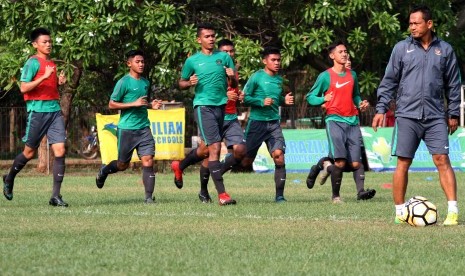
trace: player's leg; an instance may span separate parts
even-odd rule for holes
[[[155,173],[153,167],[153,158],[155,154],[155,142],[153,136],[149,127],[134,131],[134,139],[136,139],[135,143],[137,144],[136,149],[139,157],[142,162],[142,179],[144,186],[145,194],[145,198],[144,202],[148,204],[154,203],[154,199],[153,195],[155,187]]]
[[[199,169],[200,183],[200,191],[198,195],[199,199],[202,203],[210,203],[213,201],[212,200],[209,194],[208,188],[208,184],[210,176],[210,172],[208,166],[208,159],[204,159],[201,163],[200,170]]]
[[[267,133],[269,133],[268,137],[265,140],[266,144],[275,164],[275,171],[274,175],[275,187],[275,202],[280,203],[287,201],[284,197],[284,192],[286,181],[285,152],[285,140],[280,126],[280,122],[278,121],[267,122]]]
[[[223,127],[224,132],[223,134],[226,146],[230,149],[231,148],[233,149],[232,154],[228,154],[223,162],[222,172],[223,174],[228,171],[234,166],[240,163],[244,157],[246,153],[246,148],[244,140],[244,136],[243,131],[239,122],[237,119],[233,120],[224,121],[224,129]]]
[[[332,199],[333,203],[342,203],[340,195],[340,190],[342,182],[343,172],[344,168],[346,164],[346,160],[349,153],[346,146],[347,136],[347,130],[349,125],[345,123],[333,121],[328,121],[326,128],[328,140],[329,152],[329,157],[334,159],[334,165],[328,166],[326,170],[330,173],[331,178],[332,192]]]
[[[309,173],[307,177],[306,182],[308,189],[312,189],[315,183],[317,177],[321,170],[324,175],[320,176],[320,183],[322,186],[325,182],[328,176],[328,174],[325,168],[330,165],[328,163],[325,167],[325,162],[331,162],[330,158],[326,156],[319,159],[319,160],[316,164],[311,166]]]

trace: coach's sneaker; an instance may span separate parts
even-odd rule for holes
[[[319,176],[319,183],[320,185],[324,185],[327,179],[330,175],[330,174],[327,170],[328,167],[332,165],[332,163],[328,160],[327,160],[323,162],[323,167],[322,171]]]
[[[8,200],[12,200],[13,198],[13,185],[6,183],[6,179],[7,175],[3,175],[3,193],[6,199]]]
[[[338,197],[333,197],[332,199],[332,203],[335,204],[342,204],[344,203],[341,198],[340,196],[336,196]]]
[[[208,193],[206,194],[199,193],[198,195],[199,199],[202,203],[212,203],[212,200],[209,194]]]
[[[65,202],[62,200],[61,194],[60,196],[56,196],[51,198],[49,202],[49,205],[60,207],[68,207],[69,205]]]
[[[447,215],[446,219],[443,224],[445,226],[454,226],[458,225],[458,214],[454,212],[449,212]]]
[[[275,198],[275,202],[278,203],[284,203],[288,201],[283,197],[285,196],[278,196]]]
[[[397,214],[395,217],[394,223],[397,224],[406,224],[406,221],[399,216]]]
[[[173,171],[175,176],[174,178],[174,182],[177,188],[180,189],[183,187],[183,173],[179,166],[180,166],[180,161],[179,161],[176,160],[171,163],[171,167]]]
[[[225,192],[226,193],[223,193],[219,194],[219,205],[221,206],[228,205],[232,205],[236,204],[236,201],[233,199]]]
[[[104,165],[99,171],[99,172],[96,178],[96,185],[99,189],[103,188],[103,187],[105,183],[105,181],[108,175],[103,173],[103,171]]]
[[[370,199],[374,197],[376,193],[376,190],[372,189],[368,189],[363,191],[357,194],[357,200],[366,200]]]
[[[306,182],[308,189],[312,189],[315,183],[316,177],[317,179],[318,174],[320,171],[318,165],[313,165],[311,168],[306,180]]]

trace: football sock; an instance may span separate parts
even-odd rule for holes
[[[180,163],[179,167],[183,172],[185,168],[189,167],[189,166],[197,163],[198,162],[202,161],[204,158],[197,155],[197,148],[193,149],[192,149],[187,155]]]
[[[63,181],[65,170],[65,158],[64,156],[62,157],[55,157],[53,164],[53,182],[52,197],[58,197],[60,194],[61,185]]]
[[[275,172],[274,176],[276,191],[276,197],[281,196],[283,196],[286,179],[286,170],[285,165],[275,165]]]
[[[402,216],[402,212],[404,205],[405,204],[398,204],[400,205],[395,205],[396,216]]]
[[[26,158],[22,152],[16,156],[14,160],[11,168],[8,174],[5,179],[5,180],[8,184],[13,185],[15,177],[18,173],[22,170],[29,160],[29,159]]]
[[[234,154],[228,154],[225,158],[223,162],[222,163],[222,168],[221,173],[223,174],[231,169],[234,165],[238,164],[241,160],[237,160],[234,156]]]
[[[200,190],[202,194],[207,194],[208,192],[208,184],[210,176],[210,172],[208,167],[204,167],[202,164],[200,167]]]
[[[343,169],[340,168],[334,165],[332,166],[331,177],[331,179],[333,198],[335,197],[339,197],[340,195],[340,191],[342,179]]]
[[[448,201],[448,212],[452,212],[458,214],[458,208],[457,201]]]
[[[118,172],[117,161],[118,160],[114,160],[112,161],[102,169],[102,173],[106,175],[111,174]]]
[[[155,175],[154,171],[153,166],[149,166],[147,167],[143,167],[142,170],[143,171],[142,174],[143,183],[145,188],[145,199],[152,198],[155,186]]]
[[[360,164],[359,168],[354,170],[353,171],[353,178],[356,184],[357,193],[363,192],[364,191],[364,187],[365,173],[363,164]]]
[[[221,194],[225,192],[225,187],[223,182],[223,178],[221,173],[221,169],[222,165],[221,165],[220,161],[216,160],[214,161],[209,161],[208,165],[211,177],[212,177],[214,183],[217,190],[218,194]]]

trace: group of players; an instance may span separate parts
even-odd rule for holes
[[[219,205],[232,205],[237,203],[226,191],[222,175],[235,165],[250,166],[264,141],[274,161],[275,201],[279,203],[285,202],[284,189],[286,180],[285,153],[285,142],[280,124],[279,105],[293,105],[294,98],[290,92],[283,94],[283,80],[279,73],[281,62],[280,48],[265,47],[262,53],[263,68],[253,74],[241,92],[238,88],[237,68],[234,63],[234,44],[228,40],[221,40],[216,46],[216,34],[212,24],[199,24],[196,38],[202,50],[186,59],[178,84],[181,89],[194,88],[194,116],[201,139],[200,146],[190,151],[182,161],[172,161],[171,167],[174,173],[174,183],[179,188],[183,188],[183,171],[190,165],[201,162],[199,199],[205,203],[213,202],[208,190],[208,181],[211,176],[217,191]],[[420,141],[424,140],[439,171],[440,182],[448,200],[448,214],[444,225],[458,225],[458,215],[455,176],[448,157],[448,135],[457,130],[458,105],[460,81],[455,54],[450,46],[435,35],[430,10],[423,5],[411,9],[409,23],[411,36],[395,45],[384,77],[378,90],[377,113],[373,120],[373,129],[382,125],[383,116],[396,92],[396,123],[393,136],[393,154],[399,158],[393,182],[393,193],[396,210],[395,223],[401,223],[401,213],[407,186],[407,172]],[[311,168],[307,180],[308,189],[312,189],[320,170],[323,184],[330,175],[332,187],[332,202],[341,203],[340,191],[343,171],[353,171],[358,200],[372,199],[376,193],[375,189],[364,189],[364,169],[361,159],[361,137],[358,114],[370,105],[361,99],[356,72],[350,69],[350,61],[346,45],[338,41],[327,47],[333,66],[320,74],[306,97],[309,104],[324,107],[326,114],[325,118],[329,149],[329,154]],[[33,158],[43,136],[47,137],[55,156],[53,167],[53,189],[49,205],[68,207],[60,194],[65,168],[65,129],[59,103],[58,85],[64,84],[66,79],[63,73],[57,75],[56,66],[50,58],[52,43],[49,30],[38,28],[31,33],[32,46],[38,51],[26,63],[22,72],[20,90],[26,102],[28,114],[27,130],[24,150],[14,159],[11,169],[3,178],[3,191],[5,198],[12,201],[15,175]],[[155,154],[155,143],[149,127],[147,108],[159,109],[162,103],[158,99],[148,100],[150,83],[142,76],[144,71],[144,53],[133,49],[125,58],[130,72],[118,81],[110,98],[109,108],[121,111],[118,129],[118,160],[113,160],[101,168],[96,178],[97,187],[102,188],[108,175],[128,168],[132,153],[136,150],[142,162],[142,177],[145,190],[145,203],[154,203],[155,174],[153,168],[153,158]],[[236,104],[237,100],[252,109],[244,132],[237,118]],[[230,150],[224,161],[219,161],[222,140]],[[443,97],[448,101],[447,112],[443,106]],[[432,78],[423,78],[422,73]]]

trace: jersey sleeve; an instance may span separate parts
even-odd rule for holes
[[[191,59],[188,58],[184,64],[184,65],[181,72],[181,79],[185,80],[189,80],[191,76],[195,73],[193,65]]]
[[[356,107],[359,108],[361,101],[362,101],[361,96],[358,79],[357,75],[355,71],[351,71],[354,81],[353,99],[353,102]]]
[[[309,104],[315,106],[322,105],[324,102],[324,94],[329,88],[330,81],[329,78],[329,73],[325,71],[319,75],[316,81],[306,96],[306,99]]]
[[[22,82],[31,82],[34,78],[38,71],[40,67],[40,65],[39,61],[35,58],[31,58],[29,59],[28,59],[22,70],[22,72],[20,80]]]
[[[244,93],[244,104],[248,106],[255,106],[262,107],[263,105],[263,99],[260,98],[256,96],[254,92],[257,87],[256,76],[256,74],[253,74],[244,87],[243,91]]]
[[[123,99],[126,92],[126,86],[124,80],[124,78],[123,78],[119,80],[115,86],[113,92],[110,97],[111,100],[117,102],[122,102]]]

